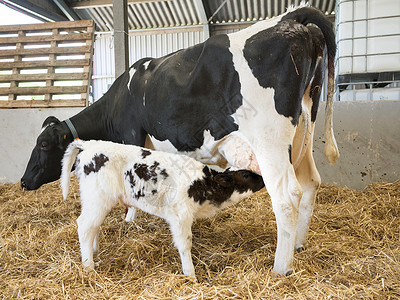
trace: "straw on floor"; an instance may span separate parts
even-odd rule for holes
[[[182,275],[179,254],[173,245],[167,224],[158,218],[139,211],[135,223],[124,223],[124,209],[118,206],[109,215],[101,228],[100,253],[95,259],[96,271],[86,272],[81,266],[76,220],[80,213],[79,188],[75,177],[72,182],[68,200],[64,203],[58,182],[48,184],[36,191],[22,191],[18,184],[0,184],[0,298],[39,299],[138,299],[268,299],[272,298],[305,299],[346,299],[350,298],[393,299],[400,297],[400,182],[372,184],[362,191],[332,186],[323,185],[319,192],[309,234],[309,242],[306,250],[295,255],[296,273],[288,277],[271,274],[276,244],[276,225],[268,195],[264,190],[210,219],[196,221],[193,226],[193,256],[198,282],[191,281]]]

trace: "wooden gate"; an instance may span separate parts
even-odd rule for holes
[[[83,21],[43,23],[39,24],[0,26],[0,108],[56,107],[74,107],[87,106],[92,68],[92,60],[94,36],[94,20],[83,20]]]

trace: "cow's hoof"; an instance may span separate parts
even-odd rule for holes
[[[305,250],[305,247],[301,246],[297,248],[296,251],[298,253],[299,253]]]

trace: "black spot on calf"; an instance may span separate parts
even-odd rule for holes
[[[136,163],[134,164],[134,168],[135,172],[139,178],[144,180],[145,181],[153,180],[153,183],[157,183],[158,179],[157,176],[158,176],[156,171],[159,170],[159,162],[155,161],[154,162],[151,166],[149,166],[143,162],[142,164]],[[166,178],[165,175],[164,178]]]
[[[143,149],[141,151],[142,153],[141,154],[143,159],[144,159],[148,156],[151,155],[151,151]]]
[[[106,155],[102,154],[98,154],[100,155],[95,155],[92,160],[89,164],[84,166],[84,172],[87,176],[88,175],[92,172],[96,173],[97,172],[99,171],[102,166],[104,166],[107,161],[109,161],[109,159]]]
[[[125,175],[125,176],[129,178],[130,187],[133,189],[136,183],[136,182],[134,178],[134,174],[133,176],[132,170],[130,170],[126,172]]]

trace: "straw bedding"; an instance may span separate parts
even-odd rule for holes
[[[296,273],[288,277],[272,275],[272,268],[276,243],[276,225],[270,202],[265,190],[222,212],[214,218],[196,221],[193,227],[193,256],[198,282],[194,282],[182,276],[179,255],[173,244],[167,224],[161,219],[139,212],[135,223],[124,223],[124,210],[117,206],[107,218],[101,229],[99,257],[95,258],[96,271],[88,272],[82,269],[75,219],[80,215],[79,191],[76,179],[73,179],[69,197],[66,202],[62,201],[61,192],[58,182],[45,185],[37,191],[22,191],[17,184],[0,184],[0,294],[2,298],[41,299],[57,298],[72,299],[117,299],[121,298],[166,299],[258,299],[280,298],[297,299],[358,298],[391,299],[400,297],[400,182],[372,184],[361,192],[335,186],[322,186],[319,192],[309,234],[309,244],[305,251],[295,254]]]

